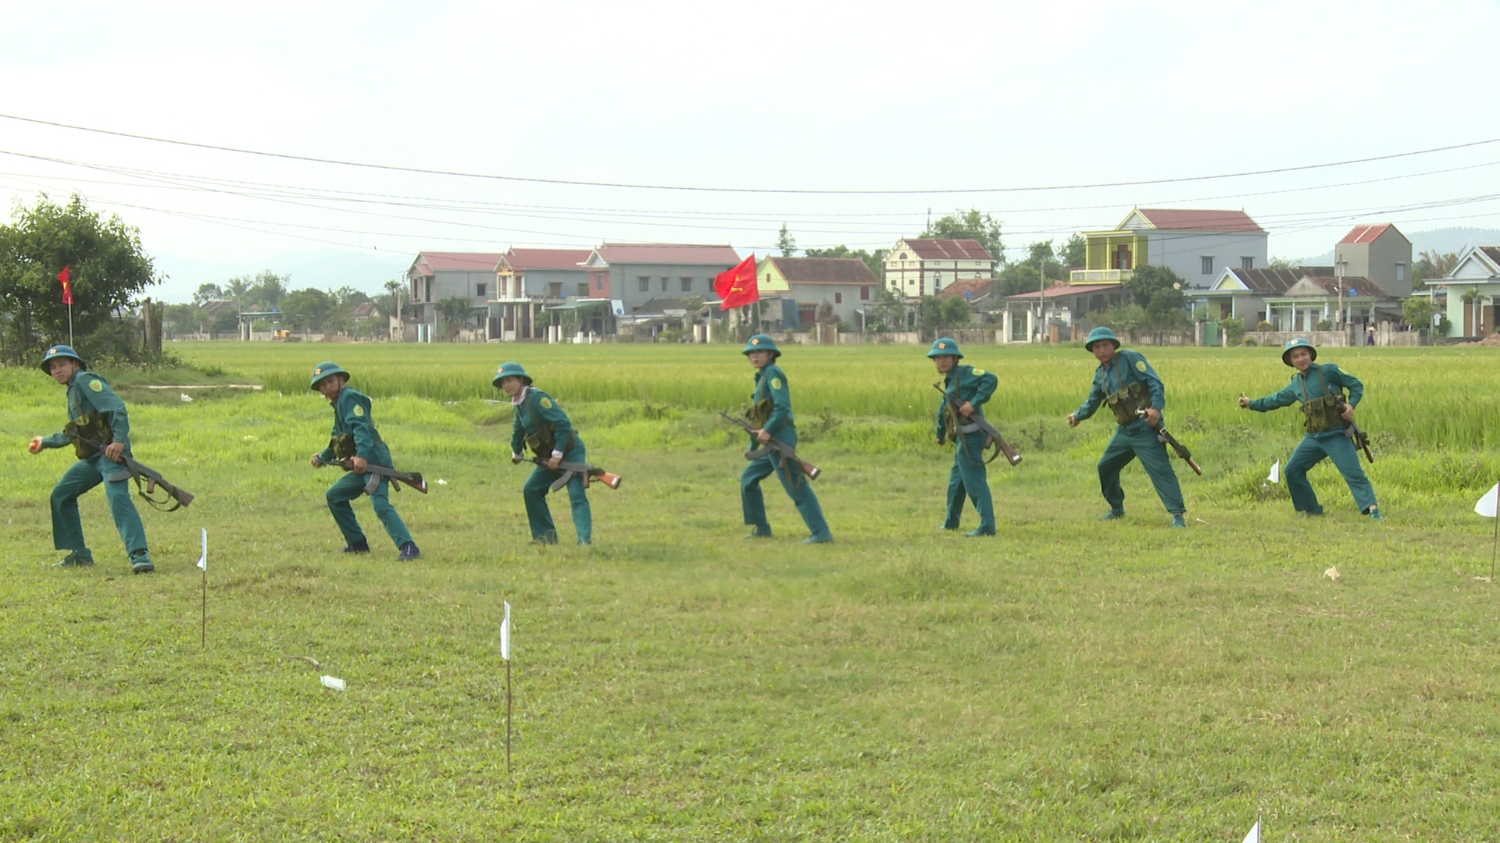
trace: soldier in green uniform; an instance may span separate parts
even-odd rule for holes
[[[749,462],[740,478],[742,507],[745,523],[753,528],[746,538],[767,538],[773,535],[767,519],[760,482],[775,473],[810,531],[805,543],[811,544],[832,542],[832,536],[808,477],[801,471],[799,466],[772,453]],[[756,370],[755,386],[747,419],[754,428],[751,449],[756,449],[773,438],[794,449],[797,441],[788,382],[785,375],[775,361],[781,354],[770,335],[756,334],[749,338],[742,352]]]
[[[351,507],[351,502],[366,492],[366,467],[371,464],[388,468],[393,467],[392,455],[373,424],[370,398],[346,385],[351,376],[333,361],[319,363],[312,371],[310,389],[319,392],[330,402],[335,415],[329,447],[311,457],[311,465],[319,467],[334,461],[350,460],[353,468],[332,485],[326,493],[327,503],[346,542],[343,553],[367,553],[371,550]],[[370,496],[373,510],[399,551],[398,560],[412,560],[421,555],[402,520],[389,501],[389,479],[381,477],[375,491]]]
[[[511,444],[513,464],[522,462],[526,447],[549,464],[536,466],[523,486],[523,497],[533,541],[545,544],[555,544],[559,539],[545,498],[553,483],[564,474],[557,466],[563,461],[586,463],[586,448],[572,427],[569,417],[550,396],[532,386],[532,380],[519,363],[507,362],[500,366],[491,383],[510,397],[514,415]],[[592,522],[590,505],[586,493],[586,478],[575,473],[567,484],[577,541],[580,545],[591,545]]]
[[[964,356],[953,339],[944,337],[936,340],[927,354],[943,377],[943,388],[948,395],[955,395],[963,402],[956,411],[945,397],[937,413],[936,441],[940,445],[950,441],[955,443],[956,449],[948,487],[946,518],[942,529],[948,531],[958,530],[966,499],[972,500],[980,519],[978,527],[964,536],[995,536],[996,530],[992,501],[983,454],[990,437],[970,420],[984,417],[981,406],[989,400],[997,386],[995,374],[957,362]]]
[[[134,573],[151,573],[154,569],[140,516],[131,499],[129,488],[130,473],[120,464],[130,452],[129,423],[125,405],[103,378],[86,370],[86,364],[69,345],[50,346],[41,364],[41,369],[67,388],[69,423],[63,431],[44,437],[34,437],[28,445],[31,453],[72,444],[79,460],[65,472],[51,492],[51,516],[55,549],[70,551],[57,566],[66,567],[94,565],[93,557],[84,540],[77,502],[79,496],[103,482],[112,517],[124,544]],[[105,445],[102,451],[77,439],[87,439]]]
[[[1288,386],[1273,394],[1253,400],[1242,395],[1237,401],[1242,408],[1264,413],[1301,401],[1306,433],[1286,464],[1287,484],[1296,512],[1318,517],[1324,512],[1306,476],[1309,470],[1326,457],[1331,459],[1344,478],[1361,512],[1378,521],[1381,517],[1372,487],[1362,468],[1354,445],[1344,432],[1344,423],[1353,421],[1354,408],[1362,400],[1363,386],[1359,380],[1330,363],[1316,364],[1317,350],[1303,338],[1287,342],[1282,353],[1283,363],[1296,369]]]
[[[1102,403],[1113,411],[1118,426],[1098,465],[1102,493],[1111,508],[1100,520],[1124,518],[1124,493],[1119,481],[1120,472],[1132,459],[1139,458],[1164,506],[1173,515],[1172,528],[1185,528],[1185,509],[1179,484],[1163,443],[1156,432],[1165,404],[1164,386],[1154,370],[1139,352],[1120,349],[1120,343],[1109,328],[1099,327],[1091,330],[1085,346],[1099,362],[1088,398],[1066,421],[1071,427],[1092,416]]]

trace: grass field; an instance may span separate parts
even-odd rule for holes
[[[133,578],[97,489],[83,500],[84,525],[100,565],[81,571],[54,570],[46,495],[72,454],[26,455],[25,439],[61,427],[64,391],[36,370],[0,370],[6,585],[0,595],[0,840],[69,840],[1239,840],[1262,811],[1268,840],[1492,840],[1500,805],[1500,614],[1488,575],[1492,522],[1472,514],[1473,501],[1500,477],[1493,349],[1328,350],[1368,386],[1360,417],[1378,446],[1370,474],[1387,520],[1361,520],[1338,476],[1323,465],[1312,476],[1330,516],[1297,521],[1283,489],[1260,481],[1298,440],[1300,414],[1239,412],[1233,398],[1275,391],[1289,376],[1273,350],[1146,350],[1168,385],[1168,420],[1206,469],[1201,479],[1179,466],[1192,529],[1173,532],[1139,467],[1126,469],[1127,521],[1103,525],[1094,465],[1113,424],[1103,416],[1070,430],[1061,421],[1086,395],[1093,360],[1080,349],[974,348],[968,360],[1001,376],[989,414],[1026,456],[1020,468],[991,467],[1001,536],[981,541],[938,532],[951,451],[931,444],[932,367],[917,347],[792,348],[783,359],[835,544],[808,548],[789,500],[767,488],[775,540],[744,543],[736,486],[743,442],[710,412],[745,402],[752,372],[735,348],[680,346],[557,347],[196,344],[176,349],[196,370],[105,373],[130,401],[136,455],[200,496],[186,512],[143,512],[159,571]],[[306,386],[312,364],[331,357],[352,372],[398,462],[444,484],[395,498],[425,557],[400,565],[364,501],[354,505],[377,553],[348,560],[321,496],[335,476],[305,463],[326,441],[330,411]],[[519,491],[526,472],[508,463],[510,414],[488,382],[499,361],[515,357],[571,412],[594,460],[627,477],[620,492],[594,487],[595,546],[573,547],[564,499],[553,504],[565,545],[530,547]],[[514,606],[515,772],[505,771],[503,667],[495,648],[501,596]],[[208,648],[199,648],[199,528],[210,531]],[[261,390],[148,390],[145,384],[264,383]],[[304,655],[348,682],[347,693],[324,691]]]

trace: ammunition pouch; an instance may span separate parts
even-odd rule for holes
[[[746,413],[746,420],[754,429],[763,429],[769,418],[774,408],[774,401],[768,397],[754,403]]]
[[[536,433],[527,435],[524,440],[525,446],[531,450],[535,456],[549,458],[555,448],[555,441],[554,426],[550,423],[545,425]]]
[[[353,435],[348,433],[334,435],[330,440],[329,449],[337,460],[349,459],[357,455],[357,447]]]
[[[1137,381],[1131,383],[1124,388],[1107,396],[1105,400],[1114,414],[1118,424],[1122,426],[1132,423],[1139,418],[1139,411],[1149,406],[1149,394],[1144,384]]]
[[[98,412],[89,412],[67,423],[64,429],[65,435],[72,441],[77,459],[83,460],[100,453],[100,449],[81,440],[88,439],[108,446],[113,440],[113,431]]]
[[[945,439],[949,441],[955,441],[960,431],[961,427],[959,420],[960,416],[950,403],[945,403],[941,411],[941,419]]]
[[[1305,416],[1305,428],[1307,433],[1318,433],[1337,428],[1342,426],[1343,422],[1338,406],[1339,402],[1337,396],[1330,394],[1326,394],[1306,401],[1302,404],[1302,410]]]

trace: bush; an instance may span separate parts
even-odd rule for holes
[[[1219,326],[1225,338],[1227,344],[1238,344],[1245,333],[1245,329],[1244,318],[1233,318],[1223,319],[1219,322]]]
[[[1257,323],[1255,330],[1259,332],[1267,332],[1273,330],[1273,326],[1268,321],[1262,320]]]
[[[1316,330],[1321,331],[1330,331],[1334,329],[1334,325],[1332,321],[1327,319],[1321,319],[1316,326]]]
[[[1246,336],[1241,341],[1242,345],[1248,347],[1253,347],[1259,345],[1258,341],[1253,337]]]

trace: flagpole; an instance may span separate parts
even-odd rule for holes
[[[1492,562],[1490,580],[1491,584],[1495,581],[1496,559],[1496,554],[1500,549],[1500,511],[1497,511],[1495,519],[1495,538],[1492,547]]]
[[[202,584],[202,599],[201,603],[202,609],[201,616],[200,639],[200,648],[206,648],[206,565],[202,569],[202,576],[201,580]]]
[[[71,295],[70,300],[67,306],[68,312],[69,344],[70,346],[74,346],[72,311]]]
[[[505,662],[506,668],[506,751],[507,773],[512,772],[511,751],[511,728],[512,718],[511,669],[510,662],[507,658]]]

